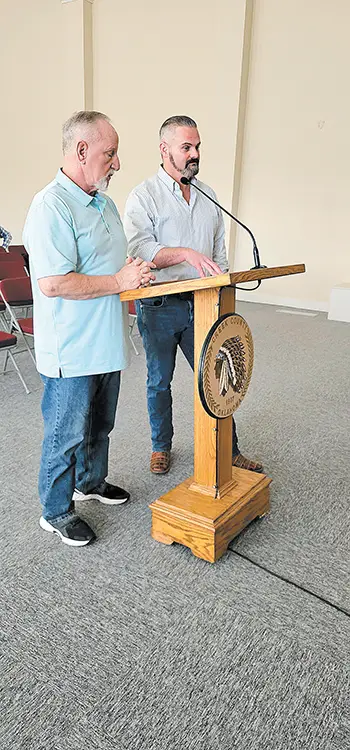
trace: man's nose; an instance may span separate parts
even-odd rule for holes
[[[117,171],[120,169],[120,161],[118,155],[115,155],[114,159],[113,157],[112,165],[113,169]]]

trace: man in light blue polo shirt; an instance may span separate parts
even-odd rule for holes
[[[128,365],[127,323],[119,296],[120,292],[149,284],[154,277],[150,270],[155,265],[140,259],[126,261],[127,244],[118,211],[113,201],[99,192],[107,189],[112,176],[120,167],[118,155],[118,135],[106,116],[97,112],[78,112],[63,125],[63,165],[52,182],[34,197],[25,224],[23,240],[29,254],[34,306],[34,337],[37,366],[44,383],[42,410],[44,421],[44,436],[39,481],[39,492],[43,510],[40,524],[43,529],[57,534],[64,543],[74,546],[86,545],[95,538],[94,532],[75,512],[74,502],[78,499],[96,499],[105,504],[121,504],[128,500],[129,492],[107,482],[109,434],[114,425],[120,382],[120,371]]]

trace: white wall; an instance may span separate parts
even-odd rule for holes
[[[21,244],[21,236],[26,213],[33,195],[53,178],[61,162],[61,126],[65,119],[74,111],[84,107],[83,44],[81,17],[83,3],[79,2],[63,5],[57,0],[0,0],[0,23],[2,31],[0,45],[0,77],[1,103],[0,126],[0,223],[12,232],[15,244]]]
[[[252,227],[258,241],[263,262],[269,266],[300,262],[306,262],[307,273],[302,276],[270,280],[263,284],[255,299],[327,309],[330,291],[333,285],[350,280],[350,252],[348,236],[350,185],[350,149],[349,140],[350,103],[349,88],[350,53],[349,39],[350,5],[347,0],[256,0],[255,5],[248,100],[239,213],[242,219]],[[235,263],[236,269],[246,267],[250,252],[249,239],[240,234]]]
[[[137,184],[157,171],[159,165],[158,130],[164,119],[175,114],[187,114],[197,120],[202,140],[202,157],[201,178],[213,186],[224,203],[230,207],[232,198],[245,8],[245,0],[217,0],[216,4],[197,0],[147,0],[96,0],[93,7],[94,27],[94,106],[111,116],[120,135],[120,151],[122,170],[111,186],[111,192],[121,209],[130,190]]]
[[[15,242],[20,242],[23,223],[32,195],[53,177],[61,161],[61,124],[72,112],[91,104],[110,115],[120,133],[122,169],[110,190],[122,211],[129,190],[159,167],[157,128],[165,118],[174,113],[186,113],[197,119],[203,142],[201,178],[213,186],[224,206],[232,206],[257,235],[263,262],[271,266],[305,261],[306,275],[268,281],[248,299],[327,309],[331,287],[350,280],[350,255],[347,238],[350,185],[350,153],[348,127],[350,104],[348,89],[350,0],[218,0],[214,3],[183,0],[95,0],[91,7],[87,0],[75,0],[64,4],[57,0],[0,0],[1,41],[0,64],[2,107],[0,121],[0,222],[12,231]],[[242,119],[242,54],[249,41],[245,13],[253,2],[254,9],[241,173],[237,145],[238,122]],[[251,241],[239,230],[236,252],[231,254],[231,267],[242,269],[251,266]],[[89,47],[91,8],[93,17],[93,58]]]

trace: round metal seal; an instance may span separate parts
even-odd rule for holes
[[[209,331],[204,342],[200,356],[198,374],[198,384],[200,399],[205,410],[212,418],[225,418],[233,414],[244,398],[250,382],[253,366],[254,352],[252,334],[246,321],[239,315],[230,313],[220,317]]]

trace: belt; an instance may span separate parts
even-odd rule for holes
[[[182,300],[188,301],[192,301],[193,299],[193,292],[180,292],[182,293],[177,293],[171,296],[178,298]]]

